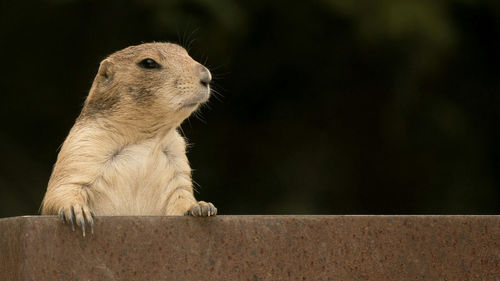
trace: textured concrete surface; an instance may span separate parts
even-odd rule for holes
[[[80,232],[73,231],[54,217],[47,216],[0,218],[0,280],[496,280],[500,280],[500,216],[221,216],[210,218],[172,217],[97,217],[94,234],[83,238]]]

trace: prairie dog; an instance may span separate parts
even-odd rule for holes
[[[172,43],[146,43],[124,49],[114,53],[100,63],[99,69],[80,114],[62,146],[53,169],[42,205],[42,214],[55,214],[71,224],[74,230],[74,223],[81,227],[84,235],[86,223],[93,230],[93,215],[174,215],[211,216],[217,214],[217,209],[210,203],[194,199],[190,168],[185,150],[185,140],[176,130],[187,117],[209,98],[211,75],[208,69],[192,59],[184,48]]]

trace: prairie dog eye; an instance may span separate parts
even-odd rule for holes
[[[161,65],[159,64],[154,60],[150,58],[146,58],[138,63],[138,64],[141,68],[148,69],[160,69],[161,67]]]

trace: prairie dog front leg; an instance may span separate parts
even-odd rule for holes
[[[167,209],[167,215],[187,215],[199,217],[215,216],[217,214],[217,210],[213,204],[202,201],[196,201],[192,193],[184,188],[179,188],[171,195]]]
[[[54,188],[49,191],[44,199],[42,215],[58,214],[60,219],[70,224],[74,232],[76,223],[81,229],[84,237],[86,233],[86,223],[90,229],[91,233],[93,233],[94,221],[94,213],[88,204],[90,195],[88,187],[75,184],[66,184]]]

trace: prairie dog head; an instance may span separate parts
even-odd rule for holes
[[[204,102],[209,99],[211,75],[208,69],[191,58],[185,49],[178,45],[170,43],[148,43],[135,46],[132,46],[114,53],[102,61],[82,111],[82,117],[93,116],[101,116],[115,120],[132,123],[137,126],[177,126]]]

